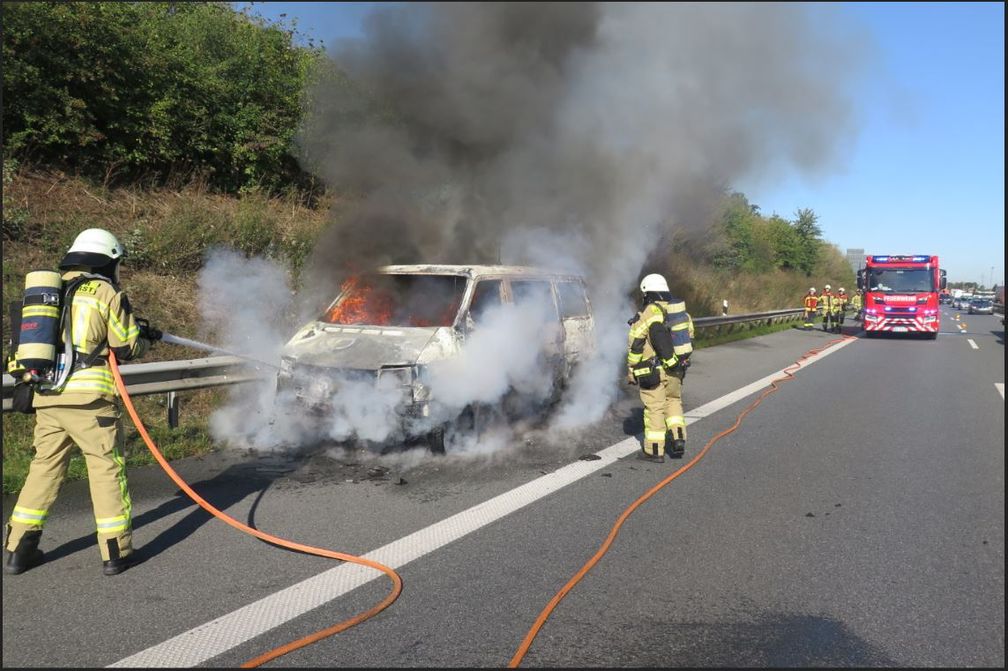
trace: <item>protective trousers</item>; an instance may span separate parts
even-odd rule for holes
[[[656,456],[665,454],[666,432],[674,432],[674,438],[686,439],[686,426],[682,403],[682,374],[669,374],[663,369],[660,375],[660,384],[653,390],[640,389],[640,395],[644,408],[644,433],[643,450],[647,455]]]
[[[127,556],[132,552],[131,531],[131,500],[126,481],[125,463],[120,445],[118,426],[121,416],[118,403],[105,400],[97,400],[82,406],[58,406],[37,408],[34,438],[35,455],[30,465],[29,472],[11,516],[6,549],[13,552],[26,532],[42,530],[51,507],[65,478],[74,442],[79,446],[85,458],[96,525],[99,549],[103,561]]]

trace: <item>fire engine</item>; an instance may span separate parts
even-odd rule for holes
[[[931,339],[937,338],[940,322],[938,293],[946,288],[946,271],[939,269],[938,256],[918,255],[871,255],[866,257],[865,267],[858,271],[857,286],[864,291],[864,326],[867,337],[872,337],[879,333],[925,333]]]

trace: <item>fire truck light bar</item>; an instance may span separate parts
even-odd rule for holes
[[[931,257],[924,255],[902,256],[894,256],[886,255],[882,256],[876,255],[871,257],[874,263],[893,263],[902,262],[925,263],[929,261]]]

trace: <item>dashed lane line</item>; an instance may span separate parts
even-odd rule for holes
[[[1002,397],[1003,402],[1005,397],[1005,393],[1004,389],[1005,387],[1004,383],[995,383],[994,385]]]
[[[199,665],[365,584],[384,577],[381,573],[358,564],[344,563],[316,575],[114,663],[109,667],[190,667]],[[363,555],[369,559],[397,569],[518,510],[639,450],[639,441],[632,436],[596,453],[600,460],[577,461]],[[686,424],[698,421],[766,387],[784,375],[783,369],[686,413]],[[804,360],[796,370],[793,364],[786,367],[797,372],[857,340],[846,339]]]
[[[971,348],[975,350],[979,349],[979,347],[976,343],[972,338],[968,338],[967,341],[971,347]]]

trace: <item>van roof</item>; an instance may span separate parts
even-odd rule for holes
[[[389,274],[421,274],[460,275],[475,278],[486,276],[532,276],[541,277],[545,276],[569,279],[582,279],[578,274],[528,266],[501,265],[427,264],[414,264],[412,265],[388,265],[378,268],[379,272]]]

